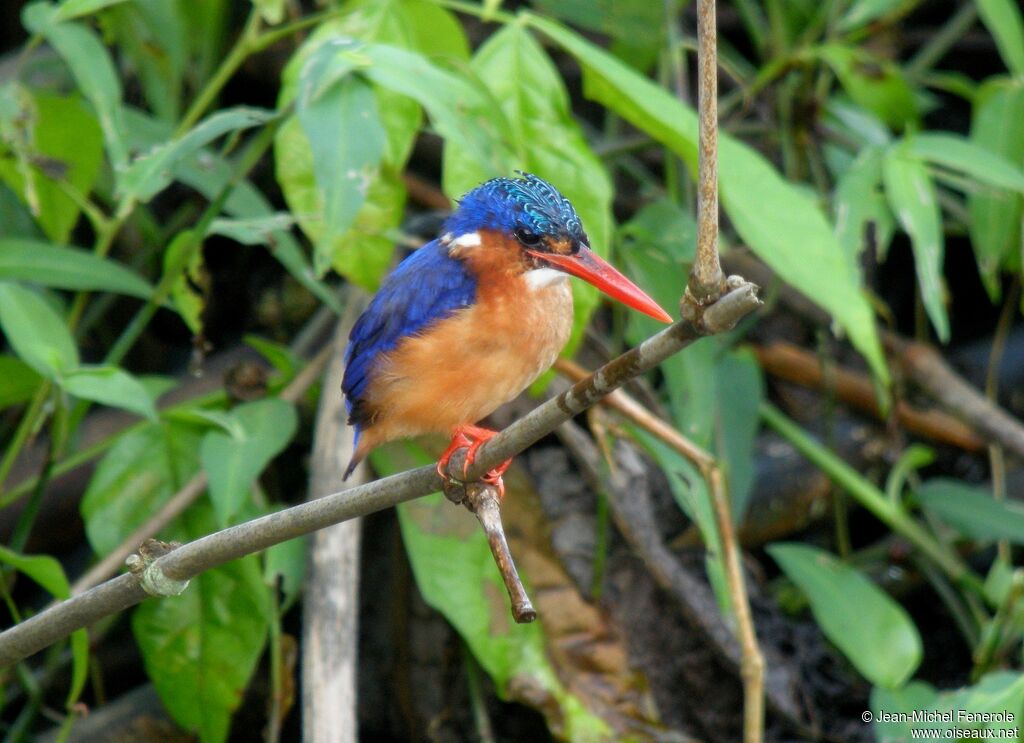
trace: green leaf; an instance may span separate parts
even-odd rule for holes
[[[60,385],[66,392],[77,397],[124,409],[138,414],[151,420],[155,420],[157,415],[153,400],[145,388],[135,377],[116,367],[80,367],[65,374],[60,380]]]
[[[997,47],[1008,69],[1016,76],[1024,75],[1024,22],[1019,5],[1011,0],[976,0],[979,15],[995,39]]]
[[[545,695],[546,702],[539,708],[548,716],[550,726],[559,730],[559,737],[571,741],[600,741],[613,739],[607,724],[587,709],[579,698],[563,685],[547,657],[542,623],[516,624],[509,617],[508,598],[489,550],[486,538],[473,517],[463,509],[454,507],[439,493],[398,506],[397,510],[403,538],[417,584],[426,602],[443,614],[463,638],[485,671],[491,676],[502,698],[511,695],[514,686],[532,688]],[[410,443],[379,448],[371,455],[377,471],[388,474],[432,461],[423,451]]]
[[[199,470],[198,454],[202,429],[169,421],[146,423],[122,435],[104,457],[93,474],[80,507],[90,544],[98,555],[107,555],[165,504]]]
[[[265,583],[274,590],[280,588],[282,595],[280,609],[281,615],[292,606],[301,594],[305,574],[308,549],[308,540],[304,538],[296,538],[275,545],[267,549],[264,554],[263,577]]]
[[[267,122],[275,116],[274,112],[248,107],[238,107],[219,111],[208,117],[183,136],[158,146],[155,150],[135,159],[119,179],[119,192],[122,199],[129,200],[147,201],[172,183],[174,168],[181,160],[194,154],[216,139],[228,133],[258,126]]]
[[[865,678],[877,686],[897,689],[911,676],[921,662],[922,644],[917,628],[904,609],[857,570],[845,564],[826,552],[806,545],[791,543],[777,543],[768,546],[767,551],[787,575],[807,596],[816,621],[830,641],[836,645]]]
[[[285,11],[285,0],[252,0],[254,6],[259,10],[260,14],[265,22],[270,25],[275,25],[279,23],[283,20]]]
[[[627,41],[633,42],[654,36],[652,30],[661,28],[665,21],[665,10],[660,4],[643,0],[559,0],[533,0],[533,4],[546,14],[554,16],[571,24]]]
[[[7,564],[30,578],[57,599],[63,600],[70,597],[70,586],[61,564],[54,558],[48,555],[22,555],[0,545],[0,562]],[[72,677],[67,703],[69,707],[78,699],[87,679],[89,651],[88,635],[84,628],[71,633],[72,662]]]
[[[202,236],[197,236],[193,230],[185,230],[177,235],[172,241],[164,254],[163,276],[160,283],[170,282],[170,296],[179,315],[194,335],[200,335],[202,331],[202,315],[205,305],[205,294],[208,283],[205,276],[201,243]]]
[[[246,335],[242,340],[256,351],[279,372],[289,378],[295,374],[302,365],[301,361],[292,351],[289,347],[254,335]]]
[[[104,137],[108,154],[116,172],[120,174],[127,162],[122,106],[122,90],[114,65],[105,47],[90,29],[78,23],[59,22],[56,16],[61,12],[44,1],[26,6],[21,15],[26,28],[45,37],[66,63],[80,90],[95,108]]]
[[[336,312],[340,312],[338,301],[333,291],[317,278],[296,239],[287,230],[275,230],[264,245],[296,280],[322,302]],[[194,188],[209,199],[213,199],[233,177],[233,168],[222,158],[211,152],[205,150],[179,162],[174,171],[174,178]],[[225,204],[225,212],[242,220],[254,220],[271,217],[275,212],[263,194],[248,181],[244,180],[234,186]],[[171,134],[170,126],[129,108],[126,118],[140,146],[153,147]]]
[[[984,146],[958,135],[932,132],[925,132],[914,135],[910,142],[911,151],[924,160],[953,169],[971,177],[980,183],[1010,190],[1024,192],[1024,171],[1006,158]]]
[[[325,44],[309,59],[300,77],[300,94],[296,103],[296,115],[308,140],[313,158],[313,171],[324,201],[323,217],[325,233],[319,245],[330,245],[350,229],[369,191],[371,183],[376,180],[385,145],[385,139],[380,123],[374,94],[369,84],[356,75],[342,77],[315,94],[323,84],[322,78],[334,78],[331,64],[342,54],[335,44]],[[330,264],[329,254],[322,263]]]
[[[907,5],[906,0],[856,0],[846,12],[837,25],[837,29],[844,32],[859,28],[886,16],[895,15]]]
[[[78,366],[78,352],[74,340],[60,315],[38,294],[15,283],[0,280],[0,325],[11,347],[25,363],[44,376],[53,379]]]
[[[1024,196],[1004,191],[985,191],[969,194],[967,202],[969,218],[968,225],[981,277],[992,299],[997,300],[1000,294],[999,269],[1010,265],[1021,266],[1021,216]],[[978,146],[1002,156],[1006,161],[1019,168],[1024,166],[1024,81],[996,80],[982,87],[975,100],[971,128],[970,139]]]
[[[26,94],[17,98],[22,104],[15,120],[8,126],[0,122],[0,132],[11,146],[13,158],[0,158],[0,177],[14,189],[29,206],[46,235],[56,242],[65,242],[79,217],[80,207],[64,189],[69,189],[84,196],[89,194],[99,174],[103,155],[103,138],[95,118],[77,96],[65,97],[42,93]]]
[[[205,80],[204,73],[189,55],[209,30],[196,27],[210,10],[216,7],[217,2],[184,3],[179,0],[134,0],[112,8],[101,16],[101,23],[121,54],[126,66],[135,73],[146,99],[157,116],[168,123],[178,122],[181,115],[182,94],[186,75],[193,81]],[[170,139],[170,133],[164,138]]]
[[[922,710],[933,709],[939,697],[933,685],[919,681],[913,681],[897,689],[888,689],[876,686],[872,689],[869,707],[873,714],[875,721],[873,727],[876,739],[880,743],[901,743],[911,739],[913,724],[895,719],[882,720],[882,712],[904,714],[910,719],[916,712],[919,716]]]
[[[1024,544],[1024,505],[1014,500],[995,500],[988,491],[956,480],[940,478],[927,481],[917,490],[916,494],[922,505],[970,538],[979,539],[1006,539],[1016,544]]]
[[[294,116],[285,122],[275,138],[276,175],[290,209],[317,248],[317,274],[322,274],[329,267],[368,290],[375,290],[390,264],[395,242],[390,232],[400,225],[405,201],[402,173],[422,121],[421,107],[410,98],[375,85],[373,89],[387,141],[379,175],[371,184],[351,231],[328,242],[323,237],[323,195],[317,187],[309,143]],[[461,26],[451,13],[426,0],[358,0],[345,6],[351,10],[340,18],[321,24],[292,58],[283,73],[279,108],[284,108],[296,98],[299,74],[307,59],[324,44],[336,39],[354,39],[392,44],[435,58],[468,59],[468,44]]]
[[[0,379],[3,383],[0,387],[0,410],[29,400],[35,393],[43,379],[32,368],[16,357],[0,353]]]
[[[83,16],[94,14],[101,10],[127,1],[125,0],[63,0],[52,17],[52,22],[58,22],[70,20]]]
[[[760,425],[759,407],[764,395],[764,384],[762,371],[752,351],[745,349],[723,355],[715,365],[714,376],[716,383],[716,430],[715,451],[724,467],[734,524],[741,523],[749,501],[756,471],[754,455],[754,447]]]
[[[0,237],[0,279],[15,279],[61,289],[112,292],[147,299],[152,295],[153,289],[143,278],[116,262],[85,251],[33,240],[13,237],[7,238]]]
[[[941,215],[934,184],[923,161],[911,153],[905,143],[887,150],[883,166],[883,180],[890,207],[904,230],[909,235],[914,255],[918,283],[925,308],[939,338],[944,342],[949,340],[949,322],[945,304],[945,286],[942,273],[944,256],[944,238]]]
[[[297,415],[292,404],[279,399],[273,398],[244,404],[234,409],[231,415],[241,426],[244,435],[239,439],[215,430],[205,434],[200,450],[200,457],[209,478],[209,489],[219,526],[226,526],[242,507],[256,478],[273,458],[286,447],[297,429]]]
[[[826,44],[815,51],[833,70],[846,92],[855,103],[867,109],[894,128],[901,129],[919,118],[918,108],[911,87],[899,68],[891,62],[877,58],[861,47],[850,47],[837,44]]]
[[[194,577],[189,587],[180,597],[142,603],[132,615],[132,629],[142,654],[146,670],[167,710],[179,725],[198,734],[202,743],[221,743],[227,739],[232,712],[238,707],[265,645],[270,614],[267,590],[262,581],[258,557],[250,555]],[[182,515],[179,527],[169,530],[168,537],[190,542],[214,531],[216,526],[211,509],[204,503],[197,503]]]
[[[835,316],[881,381],[888,381],[888,373],[881,350],[870,306],[862,293],[857,269],[846,257],[817,203],[808,193],[785,181],[759,153],[724,134],[719,141],[719,174],[723,206],[741,238],[785,280]],[[547,19],[529,16],[529,22],[575,57],[584,70],[584,92],[675,151],[696,171],[697,159],[697,119],[694,112],[669,93],[575,33]]]
[[[236,219],[214,219],[207,234],[218,234],[229,238],[241,244],[258,246],[273,243],[276,235],[290,228],[296,222],[293,216],[287,213],[273,213],[262,216]]]
[[[512,133],[516,168],[536,174],[552,182],[576,207],[594,250],[605,258],[609,255],[612,220],[611,207],[613,192],[611,182],[599,158],[593,153],[572,113],[568,94],[557,69],[530,31],[520,24],[509,24],[489,38],[474,55],[470,68],[487,87],[494,100],[499,101]],[[476,186],[490,175],[456,139],[446,142],[444,157],[444,185],[449,194],[458,195]],[[572,355],[600,298],[596,289],[582,281],[573,281],[575,316],[572,336],[563,353]]]
[[[872,146],[863,149],[848,170],[840,178],[835,189],[836,235],[845,252],[851,261],[857,261],[865,245],[868,226],[873,226],[880,255],[884,256],[889,244],[894,227],[893,218],[881,189],[882,167],[884,152],[881,148]]]

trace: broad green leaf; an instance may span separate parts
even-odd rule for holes
[[[786,182],[758,152],[724,134],[719,141],[719,175],[723,206],[741,238],[785,280],[833,315],[881,381],[889,380],[870,307],[863,294],[857,269],[847,258],[814,198],[803,190]],[[697,163],[697,119],[695,113],[672,95],[578,35],[550,20],[528,15],[529,22],[575,57],[584,70],[584,91],[587,97],[598,101],[682,156],[695,172]]]
[[[572,114],[568,95],[558,71],[530,31],[519,23],[507,25],[488,39],[473,57],[471,68],[499,103],[512,131],[516,168],[538,175],[552,182],[575,206],[594,250],[605,258],[610,254],[612,184],[598,157],[593,153]],[[457,140],[448,140],[444,155],[444,184],[449,194],[458,195],[476,186],[490,175]],[[572,355],[600,298],[597,290],[584,281],[573,281],[575,320],[572,335],[564,353]]]
[[[238,107],[214,113],[180,138],[164,143],[152,151],[134,160],[123,174],[119,181],[120,197],[146,202],[169,185],[173,178],[173,168],[183,159],[192,155],[216,139],[228,133],[261,125],[273,118],[275,113],[248,107]]]
[[[1017,544],[1024,544],[1024,506],[1015,500],[995,500],[988,491],[957,480],[940,478],[927,481],[915,493],[923,506],[970,538],[979,539],[1006,539]]]
[[[70,597],[70,586],[61,564],[50,555],[23,555],[0,545],[0,562],[10,566],[27,576],[57,599],[63,600]],[[71,633],[72,664],[72,676],[67,705],[72,705],[79,697],[87,679],[89,651],[88,633],[84,628]]]
[[[153,400],[145,388],[135,377],[116,367],[80,367],[63,375],[59,382],[60,386],[68,393],[80,398],[127,410],[152,420],[156,419],[157,415]]]
[[[869,707],[874,716],[873,729],[877,743],[901,743],[911,739],[913,724],[893,719],[881,720],[881,712],[894,713],[903,713],[911,717],[915,713],[934,708],[939,696],[932,685],[922,681],[912,681],[904,686],[894,689],[888,689],[876,686],[872,689]]]
[[[107,555],[165,504],[199,469],[198,452],[203,428],[164,421],[157,423],[147,423],[121,436],[101,461],[91,479],[80,507],[89,541],[97,555]]]
[[[111,6],[119,4],[127,0],[63,0],[59,5],[52,17],[52,22],[58,22],[70,20],[83,16],[95,14],[99,11]]]
[[[118,263],[85,251],[28,239],[0,237],[0,279],[20,280],[61,289],[114,292],[147,300],[152,294],[153,288],[142,277]]]
[[[401,175],[422,121],[421,107],[411,98],[374,85],[377,107],[386,137],[386,147],[378,177],[371,185],[351,230],[328,244],[323,240],[323,195],[317,187],[309,144],[294,116],[284,123],[275,138],[275,157],[278,180],[290,209],[304,231],[318,247],[317,257],[330,257],[330,265],[349,280],[369,290],[376,288],[391,262],[394,246],[392,231],[400,225],[405,201],[405,189]],[[279,107],[286,107],[296,96],[299,73],[306,60],[322,45],[333,39],[351,39],[392,44],[419,52],[432,58],[443,57],[460,60],[468,59],[468,44],[461,26],[451,13],[426,0],[361,0],[346,5],[350,11],[340,18],[321,24],[291,59],[283,74]],[[317,273],[323,273],[329,266],[317,264]]]
[[[318,94],[314,92],[323,85],[321,77],[333,77],[329,63],[339,55],[334,44],[325,44],[307,63],[300,77],[300,94],[296,102],[296,115],[309,143],[313,159],[313,171],[324,201],[323,218],[325,234],[319,246],[329,246],[350,229],[369,191],[370,186],[377,178],[385,146],[384,134],[380,124],[374,93],[370,85],[357,75],[348,75],[330,84]],[[329,253],[320,263],[329,265],[331,257]]]
[[[967,203],[969,217],[968,226],[981,276],[992,300],[998,299],[1000,291],[998,272],[1002,267],[1021,266],[1022,240],[1021,217],[1024,198],[1020,194],[997,190],[969,194]],[[973,143],[1003,157],[1006,161],[1018,168],[1024,167],[1024,81],[996,80],[982,87],[974,103],[970,137]]]
[[[232,713],[239,705],[264,648],[270,615],[267,587],[263,584],[258,556],[250,555],[194,577],[187,590],[180,596],[141,604],[132,615],[132,629],[142,654],[147,674],[154,684],[165,707],[177,723],[187,730],[196,732],[203,743],[221,743],[227,739]],[[185,512],[168,537],[189,542],[217,529],[211,509],[204,503],[198,503]]]
[[[465,641],[485,671],[490,675],[503,699],[513,695],[517,688],[532,688],[545,695],[546,701],[539,706],[560,738],[569,741],[611,741],[611,732],[606,723],[588,710],[579,698],[563,685],[546,655],[545,638],[542,622],[515,624],[509,615],[508,598],[483,533],[476,521],[465,509],[455,507],[439,493],[398,506],[397,510],[403,538],[417,584],[426,602],[443,614]],[[379,448],[371,455],[377,471],[389,474],[432,461],[423,451],[411,444]]]
[[[49,238],[57,242],[66,241],[79,216],[79,206],[64,189],[69,188],[85,197],[90,193],[99,174],[103,155],[103,138],[95,118],[79,98],[39,93],[22,97],[23,107],[16,122],[4,137],[14,150],[12,158],[0,158],[0,175],[31,208],[40,226]],[[0,123],[0,134],[4,134],[5,125]]]
[[[922,657],[922,643],[917,628],[904,609],[857,570],[843,563],[828,553],[810,546],[792,543],[775,543],[767,547],[768,553],[806,596],[819,626],[831,642],[835,644],[866,679],[878,686],[893,689],[905,683],[919,665]]]
[[[850,260],[857,261],[866,243],[868,225],[874,229],[874,234],[880,257],[886,253],[894,228],[893,217],[881,188],[884,151],[876,146],[863,149],[854,162],[838,181],[835,192],[835,232],[839,241]]]
[[[883,166],[883,180],[890,207],[904,230],[909,235],[914,255],[918,283],[925,308],[940,340],[944,342],[949,340],[949,321],[945,305],[946,293],[943,277],[944,241],[941,216],[934,184],[923,161],[914,155],[905,143],[887,150]]]
[[[1024,20],[1019,4],[1011,0],[976,0],[979,15],[996,41],[996,45],[1008,69],[1016,76],[1024,75]]]
[[[163,276],[160,283],[170,282],[170,296],[179,315],[195,336],[202,333],[202,315],[205,305],[205,295],[208,283],[205,274],[201,246],[202,236],[197,236],[193,230],[187,230],[178,234],[172,241],[164,254]]]
[[[240,424],[243,434],[241,438],[235,438],[218,430],[210,431],[204,436],[200,450],[200,458],[209,479],[209,489],[218,523],[222,527],[227,525],[243,506],[254,481],[272,459],[286,447],[297,429],[297,415],[291,403],[275,398],[270,398],[240,405],[231,412],[231,416]]]
[[[890,126],[900,129],[918,119],[919,113],[912,89],[898,67],[889,61],[877,58],[861,47],[850,47],[837,44],[825,44],[816,51],[832,68],[846,92],[854,102],[872,112]]]
[[[118,76],[111,58],[106,49],[90,28],[78,23],[60,22],[54,17],[61,12],[44,1],[25,6],[22,12],[23,22],[27,29],[44,37],[65,61],[81,92],[94,105],[104,137],[108,154],[116,172],[120,173],[127,163],[122,106],[122,92]]]
[[[26,364],[44,376],[53,379],[78,366],[78,352],[74,341],[63,319],[40,295],[18,284],[7,281],[0,281],[0,326],[13,350]]]
[[[908,5],[906,0],[857,0],[849,8],[837,24],[837,29],[841,31],[848,31],[859,28],[886,16],[895,15]]]
[[[0,406],[0,410],[29,400],[38,388],[42,380],[38,373],[18,358],[4,354],[0,354]]]
[[[1024,169],[986,147],[958,135],[933,132],[918,133],[911,139],[910,148],[913,153],[926,161],[953,169],[971,177],[980,183],[1024,193]]]

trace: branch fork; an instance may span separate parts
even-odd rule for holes
[[[476,516],[486,536],[490,550],[510,598],[512,616],[517,623],[531,623],[537,618],[537,614],[519,576],[505,535],[500,508],[502,494],[497,486],[480,480],[464,482],[459,479],[463,474],[468,447],[463,447],[454,452],[448,462],[447,477],[443,479],[443,492],[448,499],[458,505],[462,505]]]
[[[139,546],[138,551],[128,556],[125,561],[130,573],[137,579],[141,588],[150,596],[167,597],[181,595],[189,586],[190,579],[177,580],[167,576],[158,563],[158,559],[168,554],[175,549],[181,546],[181,542],[166,542],[154,539],[148,539]]]

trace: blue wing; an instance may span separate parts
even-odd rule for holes
[[[363,397],[380,355],[395,348],[402,339],[475,302],[477,282],[463,262],[450,256],[446,247],[435,240],[418,249],[405,259],[387,279],[352,329],[345,355],[346,368],[342,386],[349,415],[349,423],[356,426],[357,441],[361,425],[371,420],[373,412]]]

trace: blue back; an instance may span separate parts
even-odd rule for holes
[[[368,407],[364,394],[373,374],[374,367],[380,355],[395,348],[401,340],[475,302],[477,282],[463,262],[450,256],[446,248],[436,239],[418,249],[405,259],[386,280],[352,329],[345,355],[346,368],[342,386],[350,423],[356,426],[357,441],[360,426],[371,419],[373,411]]]

